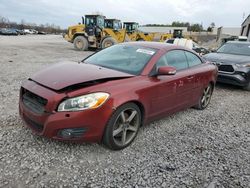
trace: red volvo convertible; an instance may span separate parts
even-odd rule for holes
[[[78,142],[96,142],[103,143],[108,147],[115,150],[121,149],[126,147],[133,142],[139,130],[140,126],[149,122],[174,113],[181,110],[192,107],[199,109],[205,109],[209,104],[217,77],[217,70],[216,66],[206,61],[200,57],[194,52],[178,46],[163,43],[149,42],[133,42],[115,45],[94,54],[88,57],[81,62],[66,62],[54,65],[33,75],[27,80],[23,82],[20,91],[20,98],[19,107],[20,115],[26,124],[37,134],[54,139]]]

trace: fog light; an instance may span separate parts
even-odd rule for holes
[[[58,135],[59,137],[67,139],[78,138],[83,136],[83,135],[86,130],[85,128],[71,128],[69,129],[65,129],[59,130]]]
[[[244,78],[246,75],[245,73],[241,73],[241,74]]]

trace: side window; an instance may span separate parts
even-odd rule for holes
[[[172,43],[174,43],[174,39],[168,39],[166,43],[174,44]]]
[[[186,51],[185,54],[186,54],[189,66],[190,67],[197,65],[202,64],[202,61],[194,54]]]
[[[157,69],[159,67],[165,66],[169,66],[168,65],[166,58],[166,55],[164,55],[157,61],[156,65]]]
[[[175,50],[167,52],[166,57],[167,63],[169,66],[173,66],[174,67],[178,70],[180,70],[188,68],[188,65],[186,56],[184,51],[182,50]]]

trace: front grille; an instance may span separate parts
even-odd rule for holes
[[[233,73],[234,71],[234,69],[232,65],[219,65],[218,68],[219,71]]]
[[[23,117],[26,123],[36,131],[38,132],[42,132],[43,128],[43,125],[36,122],[32,120],[25,115],[23,115]]]
[[[23,88],[22,89],[22,94],[21,92],[22,98],[22,102],[23,100],[24,105],[32,111],[36,113],[41,114],[45,112],[45,107],[48,101],[45,99],[27,90]]]

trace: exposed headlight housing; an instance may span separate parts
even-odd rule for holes
[[[245,63],[247,64],[234,64],[238,67],[250,67],[250,63]]]
[[[97,108],[103,104],[108,99],[109,95],[108,93],[100,92],[96,92],[98,93],[93,93],[77,97],[73,98],[67,99],[59,104],[58,109],[59,113],[61,111],[79,111],[87,109],[92,109]]]

